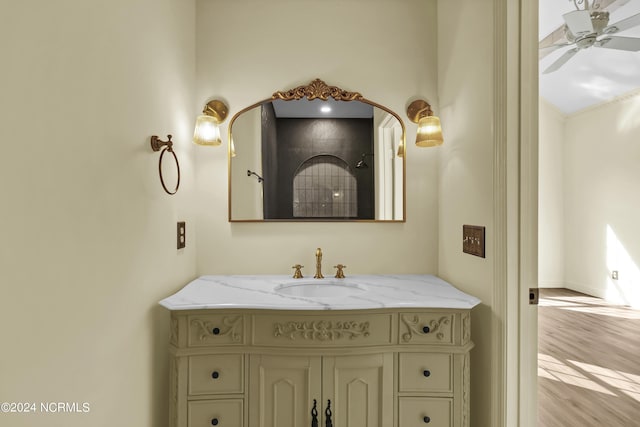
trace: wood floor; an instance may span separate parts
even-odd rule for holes
[[[541,289],[539,310],[538,425],[542,427],[615,427],[619,426],[632,427],[640,426],[640,311],[609,304],[602,300],[564,289]]]

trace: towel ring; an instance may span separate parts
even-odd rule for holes
[[[179,162],[177,157],[172,147],[173,143],[171,140],[172,135],[167,135],[168,141],[163,141],[159,139],[155,134],[151,138],[151,146],[153,151],[156,152],[161,150],[158,166],[159,175],[162,187],[167,194],[172,195],[176,194],[178,190],[180,183],[180,178],[181,178]],[[170,191],[167,187],[164,180],[162,172],[162,161],[164,155],[168,150],[173,156],[176,164],[177,172],[177,180],[174,191]]]

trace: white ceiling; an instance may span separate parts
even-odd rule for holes
[[[571,47],[564,47],[549,54],[541,59],[539,65],[540,74],[539,81],[539,90],[542,97],[567,115],[591,106],[599,104],[630,92],[640,90],[640,52],[633,52],[591,47],[579,52],[559,70],[548,74],[541,74],[545,69]],[[563,25],[564,21],[562,15],[575,9],[573,0],[539,0],[539,39],[542,40]],[[610,11],[609,25],[640,12],[640,0],[613,0],[612,4],[603,9]],[[640,37],[640,26],[615,34],[627,37]]]
[[[373,106],[362,102],[352,101],[348,102],[344,101],[337,101],[331,98],[325,101],[318,99],[310,101],[304,98],[299,100],[285,101],[277,99],[272,102],[275,112],[276,117],[281,118],[373,118]],[[329,107],[328,111],[322,110],[322,107]]]

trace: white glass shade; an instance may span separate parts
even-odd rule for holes
[[[435,116],[425,116],[419,120],[416,138],[416,145],[422,147],[430,147],[442,145],[443,141],[442,131],[439,118]]]
[[[193,141],[195,144],[209,146],[218,146],[222,143],[218,123],[214,117],[206,115],[202,115],[197,118],[194,132]]]

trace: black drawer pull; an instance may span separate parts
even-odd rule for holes
[[[219,422],[218,418],[214,418],[211,420],[211,424],[215,426],[216,426],[220,423]]]
[[[430,423],[431,420],[430,417],[426,416],[423,418],[423,422],[426,423]]]
[[[214,335],[219,335],[220,333],[220,329],[216,327],[212,329],[213,336]]]
[[[423,326],[422,330],[424,334],[425,333],[426,334],[430,332],[430,330],[429,326]]]
[[[217,371],[213,371],[211,376],[212,376],[213,379],[218,379],[220,377],[220,373]]]
[[[431,374],[429,370],[424,370],[423,372],[423,376],[426,377],[430,377]]]

